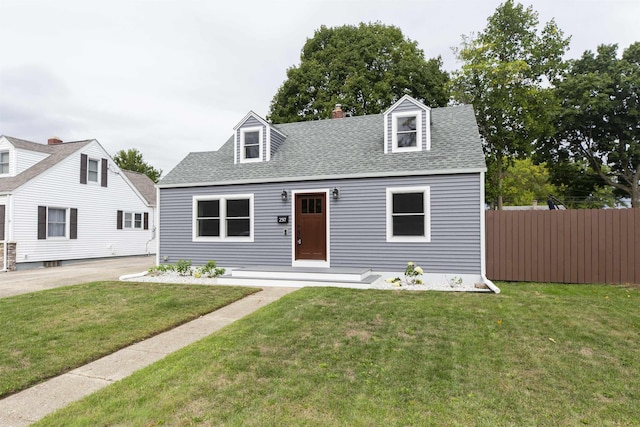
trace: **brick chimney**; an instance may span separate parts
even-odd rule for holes
[[[55,136],[48,139],[48,145],[58,145],[63,143],[63,141],[59,138]]]
[[[332,119],[337,119],[342,118],[344,117],[344,113],[341,107],[341,104],[336,104],[334,109],[332,112]]]

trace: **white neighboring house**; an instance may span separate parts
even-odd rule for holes
[[[121,170],[96,139],[63,143],[60,139],[50,138],[47,145],[0,135],[0,271],[46,266],[54,266],[69,260],[139,255],[155,253],[156,204],[154,183],[145,175]]]

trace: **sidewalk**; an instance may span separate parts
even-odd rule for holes
[[[135,371],[147,366],[184,347],[209,335],[264,306],[299,288],[270,287],[176,328],[130,346],[110,355],[28,389],[0,400],[0,426],[7,427],[25,426],[37,421],[56,410],[82,398],[114,382],[129,376]]]

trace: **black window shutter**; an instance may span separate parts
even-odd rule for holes
[[[5,236],[5,205],[0,205],[0,240],[4,240]]]
[[[119,210],[117,212],[117,229],[119,230],[123,229],[123,211]]]
[[[80,171],[80,184],[87,184],[87,174],[88,156],[85,154],[81,154]]]
[[[70,211],[70,239],[77,239],[77,219],[78,209],[76,208],[71,208]]]
[[[38,239],[46,239],[46,230],[47,218],[46,220],[47,212],[47,208],[44,206],[38,206]]]
[[[148,212],[145,212],[144,215],[144,229],[147,230],[149,229],[149,216]]]
[[[101,182],[101,186],[103,187],[107,187],[107,180],[108,164],[107,159],[103,158],[101,164],[102,162],[101,174],[102,172]]]

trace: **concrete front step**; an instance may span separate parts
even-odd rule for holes
[[[338,282],[343,283],[348,282],[369,284],[373,281],[368,281],[372,274],[371,269],[363,268],[326,268],[304,267],[270,266],[257,266],[253,267],[246,267],[234,268],[231,273],[231,278],[236,279],[244,279],[281,280],[288,280],[308,282]]]

